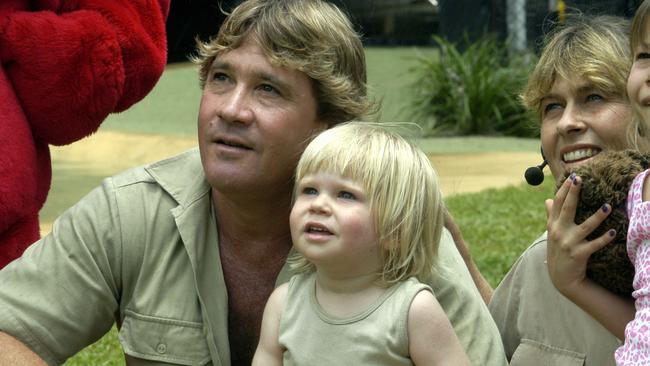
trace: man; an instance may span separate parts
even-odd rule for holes
[[[199,45],[200,80],[203,90],[198,119],[199,149],[112,177],[58,219],[52,233],[0,273],[0,339],[0,365],[3,357],[27,363],[40,358],[51,364],[59,363],[102,336],[116,321],[120,329],[120,338],[129,366],[150,362],[179,364],[249,365],[257,343],[264,303],[275,286],[288,280],[290,274],[285,262],[291,247],[288,216],[290,211],[294,168],[307,140],[314,134],[338,123],[363,116],[375,109],[367,96],[364,50],[347,17],[332,4],[318,0],[247,0],[231,12],[214,41]],[[450,280],[432,284],[469,356],[476,365],[504,365],[505,359],[498,332],[448,234],[440,248],[441,261],[456,272]]]

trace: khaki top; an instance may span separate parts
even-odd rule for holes
[[[415,278],[400,282],[390,287],[372,304],[359,313],[344,318],[334,317],[328,314],[320,306],[316,297],[315,272],[293,276],[290,281],[285,305],[281,317],[279,335],[279,343],[284,349],[283,366],[326,366],[339,365],[408,366],[413,365],[409,355],[408,317],[411,304],[415,296],[421,291],[431,291],[430,287],[421,283]]]
[[[205,179],[197,148],[148,166],[133,169],[108,179],[57,219],[51,233],[29,248],[23,256],[0,271],[0,329],[19,339],[50,364],[60,364],[86,346],[99,339],[117,322],[120,340],[129,365],[172,364],[197,365],[208,364],[230,366],[227,322],[228,300],[219,254],[218,238],[211,202],[210,187]],[[440,280],[432,286],[472,361],[477,365],[505,365],[506,361],[497,329],[448,233],[445,234],[440,250],[440,260],[454,272],[453,280]],[[276,285],[288,281],[290,274],[286,264],[276,281]]]
[[[505,350],[511,366],[557,365],[562,366],[614,366],[614,352],[621,342],[595,320],[556,290],[551,281],[546,267],[546,233],[533,243],[521,256],[513,266],[496,290],[489,307],[495,321],[500,330]]]

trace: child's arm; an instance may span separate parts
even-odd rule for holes
[[[611,206],[606,205],[607,211],[601,209],[578,226],[574,222],[581,182],[580,177],[575,177],[575,184],[570,178],[566,180],[556,194],[555,199],[546,201],[546,205],[548,217],[547,228],[548,232],[547,251],[547,262],[549,274],[552,282],[560,293],[573,302],[599,322],[619,339],[624,339],[625,326],[634,318],[635,311],[633,301],[619,296],[607,290],[586,277],[586,268],[588,259],[591,254],[608,244],[614,237],[606,233],[602,236],[591,241],[587,241],[586,237],[606,218],[611,210]]]
[[[413,300],[408,315],[408,327],[409,349],[411,359],[416,366],[428,365],[451,365],[455,366],[470,365],[469,360],[462,347],[444,311],[431,292],[425,290],[418,293]]]
[[[288,289],[288,284],[285,283],[274,290],[268,300],[264,311],[261,328],[260,339],[252,362],[252,366],[270,366],[277,365],[281,366],[283,363],[283,350],[279,343],[279,333],[280,319],[285,302]]]
[[[647,365],[650,352],[650,332],[648,328],[650,321],[650,205],[650,185],[648,181],[650,177],[647,171],[638,175],[633,182],[628,198],[628,209],[629,223],[627,240],[628,252],[635,268],[634,282],[636,314],[634,319],[625,327],[625,344],[617,350],[615,356],[617,364],[626,365]],[[643,184],[641,191],[639,188],[639,184]]]

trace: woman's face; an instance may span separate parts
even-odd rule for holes
[[[627,147],[626,132],[632,117],[631,106],[620,96],[607,95],[583,78],[577,77],[569,79],[558,78],[547,95],[541,100],[541,142],[544,153],[552,173],[556,180],[560,179],[565,173],[573,171],[576,167],[588,161],[594,156],[604,150],[609,149],[621,150]]]

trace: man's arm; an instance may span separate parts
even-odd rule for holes
[[[21,342],[9,335],[3,332],[0,332],[0,351],[0,366],[21,365],[35,365],[33,366],[42,365],[46,365],[45,361],[33,352]]]
[[[444,222],[445,226],[450,233],[459,252],[465,263],[474,283],[482,297],[483,301],[488,305],[493,295],[493,289],[478,268],[471,255],[469,248],[465,242],[460,229],[449,212],[450,211],[445,210],[445,215]]]
[[[55,223],[51,233],[29,247],[22,256],[3,268],[0,274],[0,330],[19,340],[48,364],[62,364],[68,358],[103,336],[113,325],[119,306],[119,299],[122,283],[122,265],[121,223],[114,200],[112,179],[107,179],[101,188],[94,190],[78,203],[63,214]],[[0,351],[3,355],[7,353],[3,344]]]

